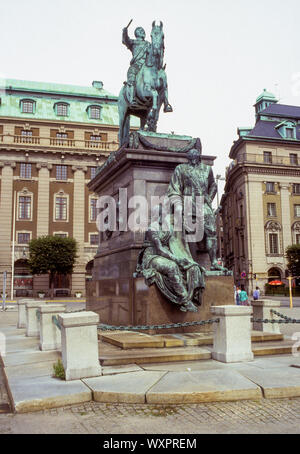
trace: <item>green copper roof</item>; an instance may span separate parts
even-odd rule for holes
[[[13,79],[2,79],[0,82],[0,89],[2,88],[32,92],[37,92],[57,94],[61,94],[79,96],[104,97],[108,97],[114,99],[118,98],[102,88],[96,88],[93,86],[81,86],[64,84],[43,82],[30,81],[26,81]],[[100,81],[100,86],[103,85]]]
[[[89,87],[54,83],[37,82],[12,79],[2,79],[0,82],[0,96],[1,100],[0,109],[0,117],[16,117],[20,118],[52,120],[63,122],[75,122],[90,123],[94,125],[100,125],[102,124],[115,126],[119,126],[118,104],[117,106],[118,97],[103,89],[103,84],[100,82],[94,82],[93,86]],[[21,109],[21,99],[29,99],[35,101],[35,109],[34,113],[23,113]],[[55,110],[55,104],[59,102],[69,103],[68,116],[57,116]],[[88,113],[88,107],[92,105],[97,105],[101,106],[101,112],[100,119],[90,119]],[[139,120],[135,117],[131,117],[131,126],[135,127],[139,127]]]
[[[274,94],[273,94],[269,92],[265,89],[264,88],[263,93],[260,94],[256,100],[256,103],[260,102],[261,100],[274,101],[278,101]]]

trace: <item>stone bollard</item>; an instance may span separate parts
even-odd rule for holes
[[[219,322],[214,324],[214,341],[213,345],[212,358],[222,362],[230,363],[233,362],[252,361],[254,357],[251,347],[251,323],[252,307],[246,306],[226,305],[228,306],[212,306],[211,309],[212,314],[221,320]]]
[[[45,305],[45,303],[41,303],[41,301],[39,300],[31,300],[33,301],[26,302],[26,336],[29,337],[39,337],[40,332],[39,327],[39,321],[37,315],[37,311],[41,305]]]
[[[278,319],[278,317],[271,313],[271,309],[278,311],[280,307],[280,301],[270,300],[251,300],[251,304],[253,308],[253,319],[267,319],[269,320],[274,319]],[[256,330],[268,333],[281,334],[280,329],[280,325],[277,323],[273,323],[253,322],[253,330]]]
[[[48,350],[61,350],[61,332],[57,326],[52,322],[52,317],[64,312],[65,312],[67,306],[60,304],[49,304],[45,305],[40,305],[38,310],[40,314],[40,342],[39,347],[41,351]]]
[[[36,300],[29,298],[24,298],[26,299],[21,299],[17,301],[18,307],[18,319],[17,328],[26,328],[27,323],[26,316],[26,303],[36,301]]]
[[[66,380],[72,380],[97,376],[101,375],[101,367],[99,362],[98,345],[97,326],[99,322],[99,315],[90,311],[83,311],[81,312],[58,314],[58,320],[61,327],[62,360],[65,371]]]

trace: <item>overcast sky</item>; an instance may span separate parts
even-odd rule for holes
[[[102,80],[106,89],[117,96],[126,77],[131,54],[121,41],[122,28],[133,18],[129,31],[132,37],[136,26],[143,26],[149,42],[152,20],[163,21],[165,36],[165,59],[169,90],[169,99],[174,109],[173,113],[166,114],[161,111],[157,132],[182,134],[201,138],[204,154],[217,156],[213,173],[225,175],[225,168],[230,162],[228,154],[233,141],[237,139],[237,126],[254,126],[254,101],[265,87],[278,96],[283,104],[300,105],[300,71],[299,38],[300,4],[299,0],[128,0],[0,0],[0,77],[90,86],[93,80]]]

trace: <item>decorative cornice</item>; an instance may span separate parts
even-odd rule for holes
[[[50,171],[53,167],[52,164],[46,163],[38,163],[37,162],[36,167],[39,171],[42,168],[46,168]]]
[[[9,166],[7,167],[15,168],[16,166],[16,162],[12,161],[3,161],[1,162],[0,163],[0,167]]]
[[[72,169],[74,172],[79,171],[87,172],[88,169],[87,166],[75,165],[74,166],[73,164]]]

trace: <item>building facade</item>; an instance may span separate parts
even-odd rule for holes
[[[257,285],[262,291],[267,282],[277,279],[287,283],[287,265],[285,255],[286,248],[292,244],[300,244],[300,169],[299,165],[300,153],[300,107],[279,104],[274,95],[264,90],[255,103],[256,122],[254,127],[238,129],[239,139],[234,142],[229,155],[232,161],[226,172],[226,183],[221,202],[222,210],[225,265],[233,271],[236,285],[243,285],[250,293]]]
[[[28,244],[30,240],[45,235],[54,235],[72,237],[79,242],[79,256],[72,276],[58,276],[55,283],[55,290],[61,290],[60,294],[73,294],[77,291],[85,292],[85,282],[91,275],[92,261],[97,249],[99,239],[96,224],[96,195],[90,192],[86,185],[94,176],[98,167],[104,162],[110,152],[118,148],[118,118],[117,97],[104,90],[102,82],[95,82],[89,87],[10,80],[4,80],[0,85],[0,286],[2,290],[3,272],[7,274],[7,296],[35,296],[38,290],[48,290],[49,283],[48,276],[31,276],[27,265],[28,255]]]

